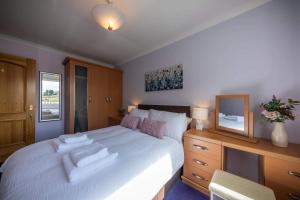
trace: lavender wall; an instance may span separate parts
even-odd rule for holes
[[[208,102],[213,108],[215,95],[219,94],[250,93],[250,109],[255,112],[255,135],[259,137],[270,137],[271,126],[262,124],[259,118],[260,111],[257,106],[262,102],[268,101],[273,94],[284,99],[288,97],[300,99],[299,56],[300,14],[300,3],[296,0],[273,0],[273,1],[251,11],[182,40],[121,66],[124,71],[124,106],[138,103],[188,105],[199,105]],[[144,73],[155,69],[175,64],[183,64],[184,70],[184,90],[152,92],[145,93],[144,88]],[[245,156],[239,152],[230,151],[228,156],[238,158],[235,162],[229,162],[228,168],[237,171],[244,176],[258,181],[258,171],[248,171],[242,169],[256,168],[258,158],[252,155]],[[286,123],[290,141],[300,143],[300,122],[299,118],[294,122]]]
[[[265,129],[265,125],[260,123],[258,105],[262,102],[269,100],[273,94],[284,99],[288,97],[300,99],[299,85],[300,81],[296,72],[299,68],[299,33],[299,14],[297,14],[298,22],[295,18],[296,10],[300,8],[299,3],[295,0],[274,0],[269,3],[235,18],[165,47],[152,53],[121,66],[124,71],[124,107],[130,104],[139,103],[198,105],[208,101],[213,108],[215,94],[250,93],[250,107],[256,114],[255,136],[269,137],[269,129]],[[184,64],[184,89],[180,90],[153,92],[144,92],[144,73],[156,69],[175,64]],[[294,122],[286,123],[291,141],[300,143],[300,137],[298,133],[300,122],[299,118]]]
[[[39,141],[56,137],[64,133],[64,67],[62,64],[63,59],[67,56],[70,56],[70,54],[54,50],[49,48],[45,48],[22,41],[4,37],[0,37],[0,52],[25,57],[31,58],[35,59],[37,63],[36,78],[36,124],[35,122],[36,130],[36,141]],[[38,107],[39,109],[39,71],[58,73],[62,75],[62,119],[58,121],[39,122]]]

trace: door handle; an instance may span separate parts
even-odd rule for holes
[[[89,96],[88,101],[88,103],[91,103],[92,102],[92,98],[93,97]]]
[[[33,105],[29,105],[29,111],[32,111],[33,109]]]

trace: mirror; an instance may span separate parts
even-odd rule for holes
[[[233,133],[236,133],[243,136],[248,136],[248,125],[249,109],[248,111],[249,105],[249,96],[247,95],[218,95],[220,96],[216,96],[216,129]]]

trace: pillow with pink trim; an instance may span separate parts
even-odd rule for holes
[[[124,127],[129,128],[134,130],[137,129],[138,123],[139,125],[140,118],[138,117],[126,115],[122,120],[121,124],[120,125]]]
[[[157,138],[162,139],[165,134],[166,134],[167,130],[167,123],[163,121],[152,120],[148,118],[144,118],[141,128],[141,132],[143,132],[149,135],[153,136]]]

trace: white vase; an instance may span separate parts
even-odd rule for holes
[[[274,122],[274,127],[272,133],[272,141],[273,145],[280,147],[287,147],[288,145],[288,136],[284,126],[284,123],[280,122]]]

